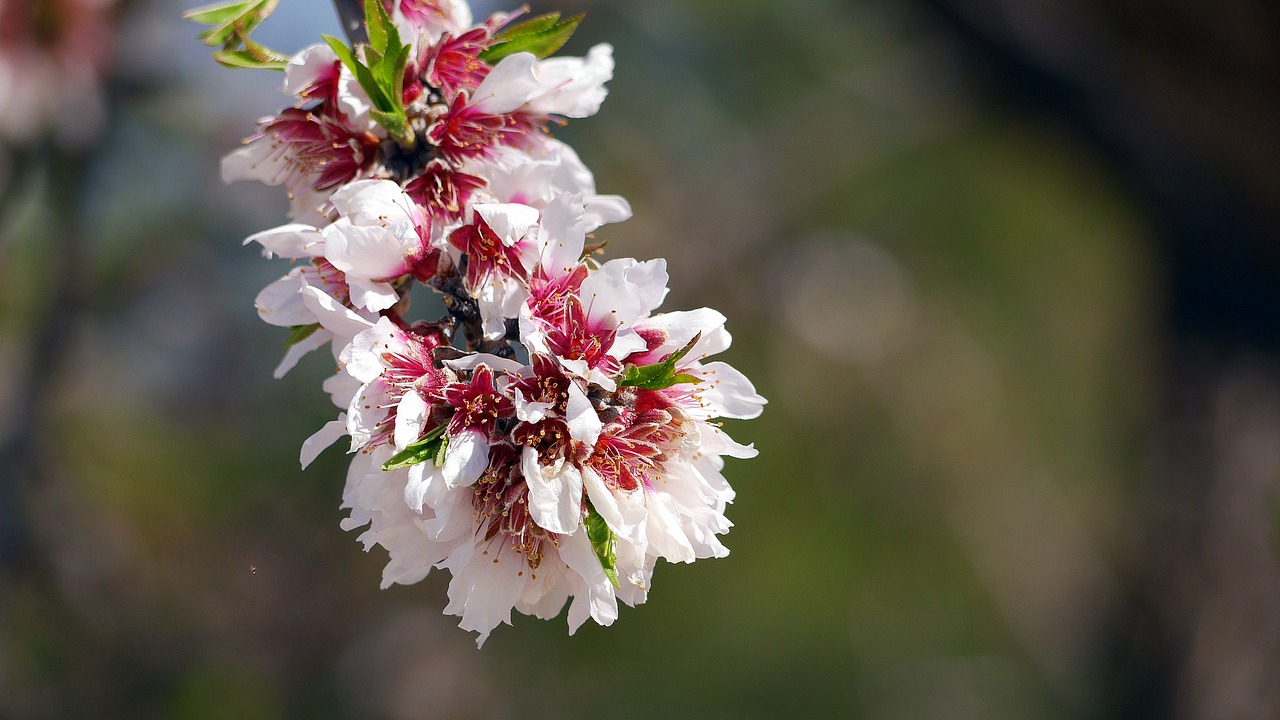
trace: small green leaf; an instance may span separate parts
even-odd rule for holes
[[[529,52],[539,58],[546,58],[560,49],[575,31],[585,15],[579,14],[532,32],[524,32],[514,34],[491,46],[480,54],[479,58],[490,65],[495,65],[501,60],[511,55],[521,52]]]
[[[542,31],[555,25],[561,16],[558,11],[531,18],[522,23],[508,27],[497,34],[494,39],[505,40],[518,36]]]
[[[675,372],[676,363],[692,350],[701,337],[699,332],[687,345],[669,355],[661,362],[644,366],[628,366],[622,380],[618,383],[619,387],[636,387],[648,390],[658,390],[665,389],[677,384],[692,383],[700,383],[701,379],[688,374]]]
[[[214,60],[227,67],[249,69],[266,69],[283,71],[287,64],[287,60],[277,59],[262,60],[249,50],[224,50],[215,52],[212,56]]]
[[[290,335],[286,343],[287,348],[301,342],[321,329],[321,325],[317,323],[313,324],[294,326],[290,328]],[[215,60],[218,54],[215,52]]]
[[[410,45],[402,45],[399,52],[391,66],[391,92],[392,96],[401,107],[403,103],[404,76],[411,49]]]
[[[376,48],[371,45],[364,47],[364,58],[385,102],[385,106],[379,108],[388,113],[403,109],[402,98],[404,71],[411,48],[407,45],[400,44],[394,25],[390,26],[389,46],[383,49]]]
[[[244,50],[261,63],[268,63],[272,64],[279,63],[282,70],[291,58],[249,39],[243,38]]]
[[[351,49],[345,42],[331,35],[322,34],[322,38],[329,46],[348,69],[355,73],[354,69],[359,63]]]
[[[391,70],[394,63],[394,58],[390,59],[382,55],[369,46],[365,46],[363,55],[367,66],[381,96],[380,101],[386,107],[380,107],[385,111],[390,112],[394,110],[394,94],[392,90],[394,83]]]
[[[584,523],[588,538],[596,555],[600,562],[604,572],[615,588],[619,587],[618,575],[616,567],[617,559],[617,538],[601,515],[588,502],[588,513]]]
[[[288,57],[249,39],[250,33],[270,15],[278,4],[278,0],[237,0],[229,3],[207,6],[190,11],[186,15],[190,20],[214,26],[200,35],[207,45],[223,48],[213,54],[214,60],[227,67],[283,70],[288,61]]]
[[[279,0],[244,0],[223,5],[208,6],[192,10],[188,17],[202,24],[209,24],[214,26],[199,36],[208,46],[224,46],[224,49],[235,49],[236,38],[245,38],[273,12]]]
[[[384,111],[390,110],[393,106],[385,95],[381,87],[372,75],[370,68],[361,63],[349,47],[342,41],[335,37],[328,35],[321,36],[337,56],[355,77],[357,81],[369,96],[370,100],[374,107]]]
[[[322,34],[322,38],[335,53],[340,60],[356,78],[358,83],[363,87],[376,107],[378,103],[378,88],[368,68],[359,61],[350,47],[336,37]]]
[[[385,112],[375,109],[370,109],[370,117],[387,130],[397,141],[406,146],[414,144],[413,136],[407,123],[407,119],[403,109],[393,112]]]
[[[258,0],[233,0],[229,2],[217,3],[194,8],[183,13],[183,17],[200,24],[211,25],[222,25],[244,14],[250,6],[260,1]]]
[[[414,143],[413,133],[409,127],[402,98],[404,73],[411,46],[396,44],[391,55],[386,55],[370,45],[363,46],[366,65],[360,61],[350,47],[336,37],[322,34],[324,40],[356,78],[361,87],[366,91],[373,106],[369,115],[403,145],[411,147]],[[399,43],[399,37],[393,26],[389,26],[388,35],[389,41]],[[377,0],[369,1],[377,5]]]
[[[388,46],[388,26],[395,28],[386,12],[381,0],[365,0],[365,14],[369,40],[369,46],[376,50],[379,54],[386,54]]]
[[[439,443],[439,448],[436,453],[434,460],[434,464],[438,467],[443,467],[445,463],[445,458],[448,445],[448,436],[441,436]]]
[[[404,468],[430,461],[439,466],[443,465],[444,448],[447,444],[447,437],[443,436],[448,425],[441,425],[393,456],[383,464],[382,469],[388,471]]]

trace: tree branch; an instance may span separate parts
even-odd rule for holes
[[[361,0],[333,0],[334,5],[345,33],[349,42],[354,45],[368,42],[367,29],[364,20],[364,6]]]
[[[28,344],[25,362],[17,381],[18,390],[11,406],[4,410],[19,421],[12,435],[0,439],[0,583],[12,582],[17,576],[33,570],[39,561],[25,512],[27,494],[43,473],[42,454],[47,451],[46,432],[49,419],[48,399],[62,367],[80,303],[80,263],[83,229],[79,218],[84,195],[85,168],[90,160],[86,153],[45,146],[38,154],[48,158],[47,174],[43,179],[42,196],[56,195],[68,203],[71,212],[63,216],[42,243],[53,260],[47,284],[50,292]]]

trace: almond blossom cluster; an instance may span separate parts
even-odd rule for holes
[[[333,41],[308,48],[284,62],[284,90],[297,104],[261,121],[257,132],[222,162],[225,181],[249,179],[286,187],[293,222],[248,237],[264,254],[293,260],[292,271],[263,290],[255,301],[263,320],[293,332],[277,378],[312,350],[329,349],[340,368],[324,385],[341,413],[302,445],[302,466],[344,436],[353,455],[343,497],[344,529],[365,528],[360,541],[390,554],[382,585],[420,582],[434,566],[452,573],[446,609],[482,642],[513,610],[551,619],[568,603],[570,633],[588,619],[609,626],[623,604],[644,603],[656,561],[685,562],[728,554],[719,537],[731,527],[724,510],[735,494],[721,474],[724,457],[752,458],[756,450],[731,440],[714,419],[756,417],[765,401],[741,373],[712,357],[731,345],[723,316],[712,309],[658,312],[668,290],[665,260],[598,259],[591,233],[631,216],[624,198],[597,193],[591,173],[569,146],[551,137],[550,126],[597,112],[614,69],[610,45],[596,45],[583,58],[550,57],[579,19],[498,14],[476,25],[462,0],[371,0],[367,43],[349,49]],[[410,300],[426,307],[425,318],[411,315]]]

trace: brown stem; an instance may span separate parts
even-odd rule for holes
[[[364,14],[364,4],[359,0],[332,0],[348,40],[352,45],[361,44],[367,44],[368,40]]]

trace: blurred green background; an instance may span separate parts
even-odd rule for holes
[[[611,257],[668,258],[672,291],[666,310],[711,306],[725,312],[736,341],[727,356],[771,402],[761,419],[727,426],[761,455],[726,468],[737,493],[727,559],[658,568],[651,600],[606,629],[517,617],[479,649],[443,610],[447,572],[410,587],[377,588],[385,557],[338,528],[346,458],[331,450],[304,474],[296,464],[299,443],[336,413],[318,385],[333,367],[317,353],[281,382],[270,379],[286,334],[257,320],[252,297],[288,267],[240,245],[245,235],[286,222],[282,190],[219,183],[218,158],[285,102],[276,75],[217,68],[179,13],[197,3],[154,0],[107,9],[116,41],[102,97],[107,119],[96,136],[10,139],[0,157],[0,560],[0,718],[1010,718],[1267,718],[1280,716],[1280,591],[1275,530],[1280,428],[1276,269],[1276,11],[1242,0],[1203,10],[1181,2],[1145,17],[1142,3],[996,2],[986,11],[940,0],[651,0],[533,3],[534,10],[589,11],[567,54],[610,41],[619,65],[601,114],[558,131],[594,171],[601,191],[629,197],[635,219],[605,229]],[[338,26],[323,0],[284,0],[259,39],[291,53]],[[0,33],[0,60],[25,71],[18,42]],[[41,0],[89,14],[98,2]],[[64,112],[88,112],[80,94]]]

